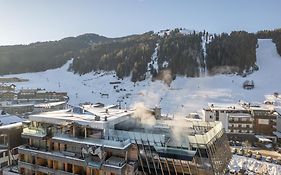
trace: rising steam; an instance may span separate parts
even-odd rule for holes
[[[140,121],[143,125],[151,126],[155,125],[156,121],[155,117],[152,115],[151,111],[148,110],[148,109],[143,102],[138,102],[133,105],[133,109],[135,109],[134,115],[132,116],[134,117]]]

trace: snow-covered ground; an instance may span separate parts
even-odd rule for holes
[[[241,169],[247,170],[253,174],[253,175],[257,173],[272,175],[280,175],[281,173],[281,166],[273,163],[269,163],[262,161],[257,160],[253,158],[244,157],[244,156],[233,155],[233,157],[230,162],[229,167],[230,169],[235,170],[238,172]]]
[[[149,79],[135,84],[131,82],[129,77],[122,80],[118,80],[113,72],[90,73],[85,75],[80,76],[67,71],[70,61],[60,68],[37,73],[28,73],[5,76],[8,77],[17,77],[31,80],[28,82],[22,82],[16,83],[18,89],[23,88],[44,88],[50,91],[67,91],[70,98],[70,104],[77,105],[82,102],[100,102],[108,104],[116,104],[120,101],[122,107],[126,107],[142,102],[148,107],[161,106],[164,113],[182,114],[186,115],[191,112],[201,111],[202,107],[206,106],[208,102],[226,103],[237,102],[240,100],[255,102],[264,102],[264,95],[281,91],[281,76],[280,72],[281,64],[281,57],[277,54],[275,44],[270,40],[258,40],[259,47],[257,50],[257,63],[259,70],[244,78],[240,76],[232,75],[225,75],[207,76],[196,78],[178,77],[168,86],[160,81],[153,82]],[[256,87],[252,90],[243,90],[242,85],[245,80],[253,80]],[[122,81],[116,88],[114,84],[109,83],[114,81]],[[100,94],[109,94],[108,98]]]

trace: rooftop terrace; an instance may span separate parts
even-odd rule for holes
[[[133,112],[134,111],[130,111],[113,108],[103,107],[99,107],[88,105],[87,106],[79,107],[74,107],[69,109],[49,112],[46,112],[38,114],[31,115],[29,116],[29,120],[39,122],[54,124],[59,125],[76,124],[93,128],[99,129],[103,129],[110,125],[112,126],[121,122],[127,119]]]

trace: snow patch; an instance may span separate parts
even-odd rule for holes
[[[147,72],[148,72],[150,73],[152,69],[156,71],[157,73],[159,72],[158,61],[158,55],[159,43],[157,43],[153,54],[152,53],[151,62],[149,62],[147,68]]]

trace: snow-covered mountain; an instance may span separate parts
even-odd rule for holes
[[[149,78],[143,81],[135,83],[131,82],[130,78],[125,78],[119,81],[114,72],[93,72],[80,76],[68,71],[71,61],[59,68],[36,73],[29,73],[9,75],[4,77],[18,77],[30,80],[27,82],[16,83],[18,89],[23,88],[44,88],[50,91],[67,91],[70,98],[70,104],[75,105],[84,102],[100,102],[108,104],[116,104],[121,103],[122,107],[128,107],[138,103],[142,103],[149,107],[159,106],[162,107],[164,113],[175,114],[181,114],[185,115],[189,112],[193,112],[201,110],[209,102],[224,102],[228,103],[240,100],[255,102],[260,102],[264,101],[264,95],[270,94],[281,91],[281,78],[280,73],[281,63],[281,59],[276,50],[275,44],[270,39],[261,39],[257,41],[259,46],[256,50],[258,70],[246,77],[237,76],[232,74],[228,75],[204,76],[196,78],[183,77],[179,76],[168,86],[161,81],[153,81]],[[251,90],[246,90],[241,87],[245,80],[253,80],[255,84],[255,88]],[[166,75],[167,79],[171,78],[168,71]],[[157,61],[154,54],[153,60]],[[103,95],[101,94],[108,94],[108,97]]]

